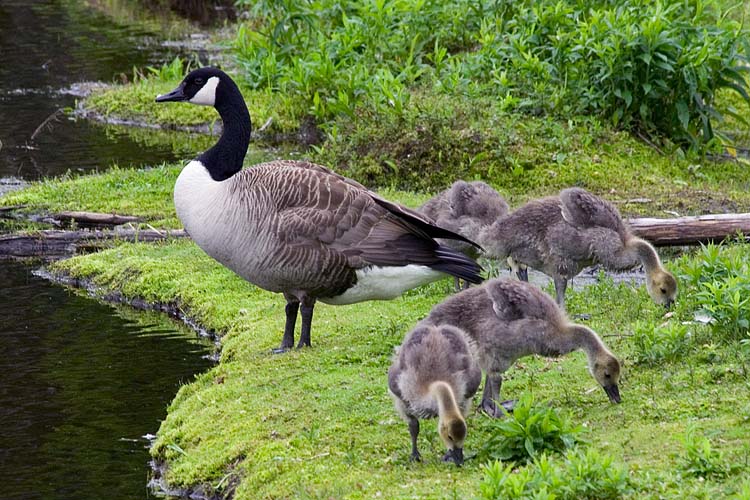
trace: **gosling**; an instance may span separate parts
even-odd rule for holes
[[[481,382],[481,371],[474,358],[472,342],[461,330],[449,325],[437,326],[418,326],[407,335],[394,358],[388,373],[389,390],[397,410],[408,425],[412,443],[411,460],[420,462],[421,458],[417,445],[420,418],[438,417],[438,432],[447,449],[442,461],[452,462],[459,466],[463,463],[463,446],[467,431],[465,419],[470,407],[471,401]]]
[[[546,293],[532,284],[511,279],[492,279],[481,286],[468,289],[450,297],[436,306],[420,324],[424,327],[433,326],[454,326],[464,331],[476,345],[477,359],[480,368],[486,372],[486,378],[481,403],[481,409],[494,418],[503,415],[497,403],[503,374],[518,359],[532,354],[557,357],[581,348],[587,354],[589,372],[603,388],[612,403],[619,403],[621,399],[618,386],[620,374],[620,364],[596,334],[588,327],[570,322],[565,313]]]
[[[558,197],[551,197],[534,200],[498,220],[490,226],[482,230],[477,239],[488,257],[508,258],[538,270],[553,278],[558,306],[564,307],[567,283],[585,267],[598,263],[610,270],[622,270],[629,269],[641,263],[647,275],[646,283],[648,292],[654,302],[669,308],[674,301],[677,293],[677,282],[673,275],[664,268],[653,246],[644,240],[634,236],[613,205],[581,188],[571,188],[562,190]]]
[[[453,231],[471,240],[479,236],[480,231],[508,213],[509,207],[506,201],[497,191],[487,184],[481,181],[467,182],[459,179],[449,188],[441,192],[429,200],[417,210],[433,220],[437,226]],[[474,259],[478,259],[481,249],[458,240],[448,240],[438,239],[439,243],[461,252]],[[462,287],[459,283],[459,279],[454,277],[455,286],[456,290],[468,288],[469,283],[465,281]]]

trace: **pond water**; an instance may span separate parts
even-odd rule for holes
[[[151,499],[147,434],[155,434],[178,388],[211,365],[205,356],[213,350],[212,344],[161,315],[138,312],[126,307],[115,308],[73,293],[32,274],[33,267],[0,260],[0,396],[0,498],[7,500]],[[98,81],[111,82],[122,74],[131,75],[133,66],[159,65],[170,60],[183,49],[161,43],[162,34],[148,24],[113,14],[122,4],[133,10],[136,1],[106,0],[0,0],[0,179],[11,176],[29,180],[59,175],[67,171],[104,170],[113,164],[143,166],[189,157],[184,151],[175,152],[171,143],[184,142],[179,138],[161,142],[136,139],[155,135],[68,118],[61,112],[44,127],[39,126],[59,109],[76,106],[76,82]]]
[[[166,414],[166,408],[181,384],[191,381],[195,373],[206,370],[211,363],[205,357],[212,349],[212,343],[159,314],[138,312],[126,307],[112,307],[78,295],[33,275],[29,267],[4,261],[0,267],[0,399],[0,428],[2,432],[0,451],[0,497],[6,500],[61,499],[139,499],[152,497],[147,485],[149,472],[146,434],[155,433]]]
[[[58,110],[75,107],[79,92],[77,83],[94,81],[111,82],[120,75],[132,75],[132,68],[161,64],[174,58],[182,50],[171,44],[162,44],[159,33],[137,24],[133,25],[116,21],[116,16],[104,14],[83,0],[1,0],[0,5],[0,142],[0,178],[11,176],[28,179],[59,175],[67,171],[84,171],[107,167],[114,163],[125,166],[159,163],[178,159],[170,145],[143,147],[128,135],[126,129],[95,124],[59,113],[44,126],[39,127]]]

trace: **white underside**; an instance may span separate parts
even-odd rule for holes
[[[357,281],[355,285],[339,296],[318,299],[322,302],[335,305],[341,305],[370,300],[388,300],[397,297],[408,290],[444,277],[444,273],[432,269],[426,266],[412,265],[403,266],[381,267],[372,267],[356,271]]]

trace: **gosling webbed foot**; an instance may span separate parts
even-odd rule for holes
[[[508,413],[512,413],[517,403],[517,400],[506,400],[502,402],[501,401],[500,406]]]
[[[493,418],[500,418],[504,416],[504,414],[501,409],[497,406],[495,402],[491,400],[483,400],[480,406],[481,410],[489,416]]]

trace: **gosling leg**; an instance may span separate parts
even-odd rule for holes
[[[285,308],[286,318],[286,322],[281,345],[278,349],[273,349],[272,353],[279,354],[284,353],[293,347],[294,343],[294,333],[300,302],[296,297],[286,296],[287,300],[287,304]]]
[[[311,347],[310,333],[311,329],[311,325],[315,300],[308,297],[306,297],[302,300],[301,307],[301,313],[302,321],[300,339],[297,348],[307,347]]]
[[[485,381],[482,398],[480,406],[485,413],[494,418],[501,418],[504,414],[498,406],[496,402],[499,397],[499,393],[502,382],[502,376],[498,374],[492,375],[488,373],[486,376]]]
[[[417,440],[419,432],[419,422],[417,418],[409,416],[408,426],[411,438],[412,448],[410,459],[412,461],[421,461],[421,456],[418,450],[417,445]]]
[[[567,286],[567,279],[561,276],[557,276],[554,278],[554,282],[556,294],[556,301],[559,306],[563,309],[565,309],[565,294]]]

